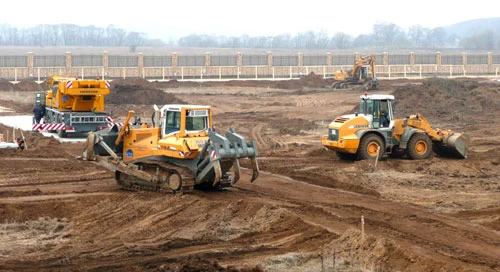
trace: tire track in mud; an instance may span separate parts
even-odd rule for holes
[[[109,179],[114,177],[113,173],[106,171],[94,171],[90,172],[87,170],[82,170],[78,171],[71,171],[71,173],[62,173],[58,172],[54,173],[40,171],[39,175],[32,173],[18,174],[7,174],[3,175],[0,179],[0,188],[5,187],[13,187],[54,184],[64,183],[83,182],[87,182],[95,180]],[[44,178],[39,178],[41,174]]]
[[[262,138],[262,132],[263,126],[264,128],[266,124],[264,123],[259,123],[251,129],[251,134],[256,143],[258,148],[263,150],[268,148],[266,141]]]
[[[429,212],[422,208],[390,201],[377,197],[361,195],[355,193],[347,192],[336,189],[317,186],[296,180],[282,180],[278,177],[265,177],[266,173],[261,173],[261,179],[269,179],[264,182],[256,183],[252,189],[244,184],[238,186],[251,190],[254,194],[259,192],[267,199],[274,199],[276,207],[284,204],[295,214],[312,225],[319,225],[326,229],[341,231],[343,227],[347,228],[359,225],[361,215],[365,217],[367,233],[379,237],[386,237],[404,246],[405,252],[409,257],[417,253],[407,250],[415,247],[419,248],[417,258],[436,259],[448,265],[462,266],[475,269],[479,267],[500,267],[500,262],[497,257],[500,253],[500,235],[496,232],[481,228],[464,220],[457,219],[452,216],[438,215]],[[290,206],[290,202],[297,204],[295,208]],[[309,197],[314,194],[314,198]]]

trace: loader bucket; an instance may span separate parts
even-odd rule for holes
[[[434,145],[435,147],[434,151],[440,155],[448,157],[453,157],[463,159],[467,158],[468,154],[470,139],[470,134],[460,133],[455,132],[448,137],[444,143],[438,143]]]
[[[469,146],[470,139],[470,135],[469,134],[457,133],[453,133],[447,140],[447,145],[450,150],[450,152],[456,155],[457,157],[462,158],[467,158]]]

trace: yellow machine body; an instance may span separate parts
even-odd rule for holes
[[[105,80],[101,80],[97,79],[93,80],[84,80],[69,76],[51,76],[50,79],[46,82],[50,88],[47,92],[45,103],[46,106],[60,111],[85,112],[104,112],[105,106],[104,97],[109,94],[109,82]]]

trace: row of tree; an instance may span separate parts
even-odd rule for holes
[[[384,50],[389,49],[424,49],[457,48],[476,50],[500,50],[500,30],[496,31],[489,30],[466,37],[459,37],[455,34],[449,33],[442,27],[430,29],[417,25],[411,27],[406,31],[392,23],[382,23],[373,25],[372,33],[354,37],[342,32],[336,32],[331,38],[325,30],[301,32],[295,35],[283,34],[276,36],[262,36],[252,37],[245,35],[238,37],[232,37],[212,35],[189,35],[181,38],[177,41],[171,41],[167,44],[163,41],[156,39],[149,39],[145,33],[129,32],[111,25],[105,28],[101,28],[93,26],[80,26],[71,24],[41,25],[26,29],[19,29],[6,25],[0,25],[0,45],[11,46],[123,46],[131,47],[144,46],[164,46],[168,45],[186,47],[282,49],[344,49],[367,48]]]
[[[130,32],[110,25],[105,28],[101,28],[93,26],[80,26],[72,24],[56,24],[52,25],[44,24],[25,29],[19,29],[6,25],[0,25],[0,45],[11,46],[38,46],[42,47],[51,46],[153,46],[164,45],[163,41],[149,39],[146,34],[137,32]]]
[[[326,31],[322,30],[318,32],[312,31],[303,32],[293,36],[289,34],[284,34],[276,36],[268,36],[252,37],[245,35],[238,37],[232,37],[208,35],[190,35],[179,39],[178,45],[188,47],[207,47],[240,48],[293,49],[344,49],[367,48],[384,50],[393,49],[424,49],[457,48],[476,50],[500,50],[500,27],[497,32],[490,30],[474,34],[474,35],[462,38],[453,33],[447,33],[446,29],[441,27],[430,29],[417,25],[410,27],[406,32],[395,24],[389,23],[375,24],[372,33],[361,35],[354,37],[342,32],[338,32],[330,37]]]

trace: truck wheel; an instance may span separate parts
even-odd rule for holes
[[[409,158],[414,160],[427,159],[431,156],[432,152],[432,143],[428,136],[426,134],[420,133],[416,133],[409,139],[407,147],[407,151]]]
[[[59,138],[67,138],[68,136],[67,132],[64,130],[59,130],[58,133]]]
[[[361,139],[359,148],[357,153],[358,159],[362,160],[367,159],[374,160],[377,158],[377,154],[379,158],[383,157],[385,150],[384,143],[380,136],[374,134],[370,134],[365,136]]]

